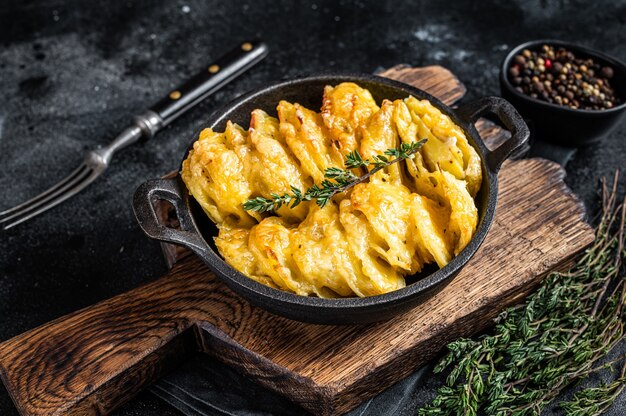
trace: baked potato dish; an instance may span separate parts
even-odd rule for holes
[[[378,295],[405,287],[405,276],[416,274],[431,262],[442,268],[469,243],[477,227],[478,214],[474,199],[482,183],[482,165],[479,155],[469,143],[462,129],[429,102],[410,96],[401,100],[376,102],[369,91],[352,82],[324,88],[322,110],[317,112],[295,103],[280,101],[274,117],[259,109],[252,111],[248,130],[229,121],[224,132],[203,129],[182,166],[181,176],[189,191],[220,230],[215,245],[228,264],[259,283],[305,296],[334,297]],[[329,168],[345,169],[346,156],[356,151],[364,158],[371,158],[420,139],[427,139],[422,147],[410,157],[389,165],[344,192],[338,193],[322,206],[310,200],[294,205],[285,204],[270,213],[245,209],[244,204],[253,198],[290,193],[294,188],[304,190],[322,184]],[[366,168],[353,169],[356,176],[366,174]]]

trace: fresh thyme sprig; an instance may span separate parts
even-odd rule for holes
[[[291,193],[278,194],[274,193],[270,194],[270,198],[258,197],[250,199],[242,205],[245,210],[260,212],[278,211],[283,205],[294,208],[304,201],[315,201],[320,207],[324,207],[334,196],[345,191],[359,183],[366,181],[373,174],[390,165],[411,157],[423,146],[427,139],[417,141],[408,143],[401,143],[400,147],[387,149],[383,155],[376,155],[369,159],[363,159],[360,153],[356,150],[346,155],[345,165],[346,169],[371,168],[367,173],[361,176],[357,176],[350,171],[335,167],[327,168],[324,173],[324,179],[319,185],[315,184],[304,193],[298,187],[291,186]]]
[[[420,416],[470,415],[523,416],[538,415],[567,386],[591,374],[621,362],[623,366],[621,373],[613,382],[581,390],[570,401],[560,404],[568,416],[598,415],[606,411],[625,386],[626,357],[622,356],[616,361],[599,365],[607,354],[624,339],[626,276],[623,264],[626,260],[626,236],[625,231],[626,201],[618,206],[616,200],[618,175],[610,192],[603,180],[603,209],[600,221],[596,228],[596,241],[569,271],[552,273],[523,304],[509,309],[500,315],[493,333],[473,339],[462,339],[448,345],[449,354],[440,361],[434,372],[450,369],[445,385],[438,389],[437,396],[427,407],[420,410]]]
[[[626,385],[626,378],[624,373],[626,369],[626,364],[623,364],[620,377],[609,383],[602,383],[597,386],[584,389],[577,392],[571,400],[561,404],[561,408],[565,411],[565,416],[598,416],[606,412],[612,405],[615,400],[621,393]],[[625,358],[621,357],[622,361]]]

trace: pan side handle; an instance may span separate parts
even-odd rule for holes
[[[148,180],[137,188],[133,198],[133,209],[138,222],[142,229],[150,238],[187,247],[202,257],[207,254],[207,244],[195,228],[189,211],[184,202],[183,196],[186,189],[177,176],[176,178]],[[174,206],[180,225],[180,229],[170,228],[160,222],[154,204],[159,200],[166,200]]]
[[[487,164],[490,170],[497,173],[505,160],[511,156],[515,151],[525,145],[529,138],[529,130],[523,119],[514,107],[507,101],[499,97],[485,97],[461,106],[456,111],[460,118],[469,124],[475,123],[479,117],[490,113],[496,115],[503,124],[511,133],[511,137],[495,149],[487,152]]]

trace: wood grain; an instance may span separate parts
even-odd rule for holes
[[[315,414],[334,415],[347,411],[401,379],[433,357],[447,342],[462,336],[468,336],[490,325],[497,313],[531,291],[546,273],[565,264],[593,240],[593,231],[584,221],[584,209],[563,182],[564,171],[554,163],[536,159],[506,162],[501,172],[499,200],[493,228],[474,258],[449,285],[429,301],[390,321],[375,324],[337,327],[305,324],[273,315],[244,301],[219,282],[194,255],[182,258],[165,277],[126,293],[56,320],[0,344],[0,376],[22,415],[100,415],[107,414],[196,349],[215,356],[271,389],[290,398]]]
[[[466,94],[466,88],[452,72],[447,69],[440,66],[429,66],[416,68],[404,64],[400,64],[378,73],[376,75],[396,80],[412,85],[425,91],[442,101],[444,104],[451,105],[460,100]]]

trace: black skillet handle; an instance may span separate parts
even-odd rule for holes
[[[266,43],[249,41],[243,43],[206,67],[203,71],[172,91],[163,99],[149,109],[162,119],[162,127],[166,126],[207,97],[260,61],[267,55],[268,49]]]
[[[515,151],[523,146],[529,139],[529,130],[526,124],[515,108],[507,101],[499,97],[485,97],[459,107],[456,111],[460,118],[472,125],[480,116],[490,113],[496,115],[499,119],[511,133],[511,137],[497,148],[487,153],[487,166],[494,172],[498,172],[503,162]]]
[[[170,179],[157,179],[149,180],[138,187],[133,198],[133,210],[140,226],[147,236],[157,240],[184,246],[199,254],[204,253],[207,249],[206,242],[195,230],[190,214],[183,200],[183,193],[187,192],[179,177]],[[180,225],[180,229],[174,229],[162,224],[157,215],[154,206],[156,200],[167,200],[174,206]]]

